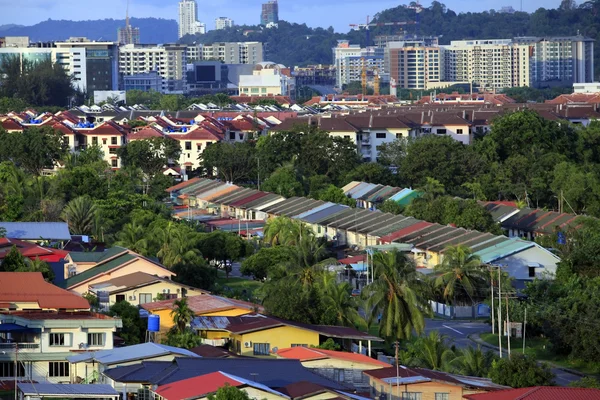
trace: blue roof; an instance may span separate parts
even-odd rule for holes
[[[326,203],[314,208],[292,217],[292,218],[297,219],[301,219],[312,214],[316,212],[318,212],[333,206],[336,204],[334,203],[328,202]]]
[[[377,187],[379,185],[367,183],[364,187],[360,188],[354,192],[351,196],[354,199],[358,199],[369,192]]]
[[[78,395],[93,396],[101,398],[114,396],[116,397],[120,395],[112,386],[105,384],[73,384],[31,383],[18,383],[18,388],[25,396],[30,395],[36,397],[52,396],[73,397]]]
[[[483,263],[490,263],[535,246],[535,243],[531,242],[527,242],[519,239],[509,239],[493,246],[481,249],[473,254],[480,256]]]
[[[343,211],[350,208],[345,205],[335,204],[327,208],[311,214],[305,217],[301,218],[304,222],[311,224],[323,219],[331,215],[333,215]]]
[[[403,198],[412,192],[413,192],[413,190],[408,188],[404,188],[389,199],[390,200],[397,201]]]
[[[6,230],[6,237],[11,238],[25,240],[31,240],[35,241],[40,240],[71,240],[71,235],[67,223],[63,222],[0,222],[0,226]]]
[[[299,360],[276,359],[240,358],[176,358],[173,363],[164,361],[151,363],[145,362],[139,364],[139,369],[128,374],[121,374],[122,369],[131,367],[117,367],[106,370],[102,373],[117,382],[126,383],[147,382],[154,385],[163,385],[219,371],[252,381],[273,388],[277,388],[301,381],[307,381],[323,386],[341,390],[348,389],[340,384],[312,372],[301,364]],[[159,362],[165,366],[162,372],[157,372]]]
[[[171,354],[192,357],[199,357],[198,355],[185,349],[153,343],[145,343],[113,349],[94,352],[87,352],[78,354],[67,358],[69,362],[74,363],[94,361],[103,364],[115,364],[148,358]]]

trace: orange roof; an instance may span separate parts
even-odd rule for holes
[[[18,130],[22,131],[24,129],[22,125],[13,119],[9,118],[1,122],[0,125],[2,128],[8,131],[13,131]]]
[[[203,179],[199,178],[195,177],[183,182],[166,189],[165,192],[170,192],[182,189],[202,180]]]
[[[131,133],[128,136],[128,140],[134,140],[147,139],[155,137],[169,137],[157,129],[156,128],[147,126],[137,132]]]
[[[308,361],[324,359],[336,359],[356,363],[370,364],[379,367],[390,367],[390,364],[383,362],[361,354],[345,352],[302,347],[292,347],[278,350],[277,355],[283,358],[292,359],[296,359],[302,361]]]
[[[180,400],[205,397],[207,395],[215,392],[220,388],[226,385],[237,387],[247,385],[241,380],[237,380],[236,377],[219,371],[159,386],[154,392],[162,397],[166,400]]]
[[[0,272],[0,302],[4,303],[11,302],[37,302],[41,308],[52,309],[72,309],[89,310],[90,306],[87,300],[80,296],[46,282],[40,272]]]

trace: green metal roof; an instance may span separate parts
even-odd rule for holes
[[[103,264],[98,265],[92,268],[65,280],[64,287],[69,288],[82,282],[98,275],[112,270],[124,264],[137,258],[136,256],[127,253],[117,257]]]
[[[104,261],[127,251],[127,249],[118,246],[114,246],[114,247],[107,249],[103,252],[70,252],[71,259],[75,262],[91,262],[100,263]]]

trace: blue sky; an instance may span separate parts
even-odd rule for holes
[[[0,0],[0,25],[7,24],[31,25],[49,18],[54,19],[86,20],[108,18],[124,18],[127,0]],[[387,0],[280,0],[280,18],[292,22],[305,22],[310,26],[333,27],[338,31],[347,32],[349,23],[362,23],[368,15],[372,15],[382,10],[409,3],[410,0],[397,1]],[[236,23],[256,24],[259,20],[261,0],[197,0],[199,8],[199,19],[207,24],[209,29],[213,29],[215,17],[224,16],[232,18]],[[177,0],[131,0],[130,15],[137,17],[147,17],[152,16],[173,19],[177,18]],[[520,9],[521,0],[447,0],[441,2],[451,9],[458,12],[481,11],[500,8],[504,6],[511,6],[516,9]],[[557,8],[561,0],[523,0],[523,9],[530,12],[540,7]],[[429,6],[431,0],[423,0],[422,5]]]

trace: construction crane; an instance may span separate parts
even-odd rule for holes
[[[370,16],[367,16],[367,24],[350,24],[349,26],[354,30],[358,30],[365,29],[366,33],[366,46],[370,46],[370,28],[374,27],[389,26],[399,26],[410,25],[415,24],[415,21],[393,22],[368,23]]]
[[[367,68],[366,61],[364,57],[362,57],[361,60],[362,71],[361,74],[361,80],[362,92],[363,96],[366,96],[367,92]]]
[[[374,94],[375,96],[379,96],[380,94],[380,80],[379,69],[376,67],[374,67],[373,70],[374,77],[373,78],[373,84]]]

